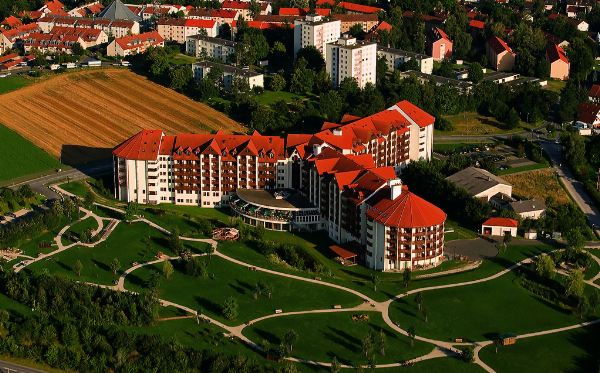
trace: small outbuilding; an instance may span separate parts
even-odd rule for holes
[[[487,219],[482,225],[482,234],[486,235],[497,236],[502,236],[506,235],[510,233],[514,238],[517,234],[518,221],[513,219],[505,218],[499,218],[496,217]]]
[[[516,340],[516,335],[511,333],[507,333],[509,334],[504,334],[499,336],[498,339],[501,341],[503,346],[515,344]]]
[[[525,239],[536,240],[537,238],[537,231],[533,229],[528,229],[530,230],[525,231],[524,236]]]
[[[529,218],[535,220],[545,215],[547,208],[543,200],[536,198],[530,199],[532,200],[516,201],[510,202],[508,208],[516,212],[524,219]]]

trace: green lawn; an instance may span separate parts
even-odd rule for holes
[[[496,356],[494,345],[488,346],[480,351],[479,355],[482,360],[498,373],[509,373],[523,371],[534,373],[561,372],[598,372],[598,336],[600,332],[600,324],[595,324],[588,327],[540,336],[521,339],[517,339],[514,345],[500,347]]]
[[[600,265],[595,261],[594,260],[591,267],[586,269],[584,276],[585,280],[589,280],[596,276],[600,271]],[[600,257],[600,249],[586,249],[589,253],[597,257]]]
[[[199,225],[194,220],[168,212],[168,211],[162,216],[149,211],[145,212],[140,212],[146,219],[166,229],[171,233],[175,227],[178,227],[181,236],[196,238],[209,238],[199,232],[198,231]]]
[[[17,211],[23,208],[34,208],[43,204],[46,199],[47,198],[38,194],[35,194],[34,197],[24,199],[25,204],[24,206],[20,206],[16,209],[10,209],[10,207],[8,203],[7,203],[0,205],[0,214],[3,214],[7,212],[12,212]]]
[[[447,357],[445,358],[438,358],[422,361],[418,361],[415,365],[410,367],[407,371],[411,373],[430,373],[434,372],[449,373],[484,373],[485,371],[482,367],[476,364],[468,364],[462,361],[461,359],[452,357]],[[404,372],[405,368],[399,368],[395,367],[393,368],[378,368],[375,373],[391,373]],[[348,369],[342,369],[341,372],[346,373],[354,372],[354,370]],[[328,370],[323,372],[330,372]]]
[[[78,237],[84,231],[89,228],[93,230],[91,231],[98,229],[99,227],[98,223],[95,218],[91,217],[89,217],[75,224],[68,229],[63,236],[69,232],[73,233],[74,234]]]
[[[93,248],[76,246],[53,256],[53,260],[48,261],[44,260],[35,263],[27,267],[25,271],[39,271],[43,268],[48,268],[50,274],[61,274],[74,279],[108,285],[112,285],[117,277],[110,270],[110,265],[114,258],[118,259],[121,265],[119,273],[130,267],[133,262],[143,263],[155,260],[158,249],[168,255],[173,255],[167,247],[166,235],[144,223],[136,223],[129,225],[121,221],[106,241]],[[206,244],[200,243],[192,243],[184,242],[184,244],[195,252],[200,252],[198,248]],[[78,278],[75,269],[76,260],[80,260],[83,266],[82,276]],[[141,240],[147,238],[151,246],[150,250]]]
[[[546,163],[538,163],[536,164],[523,166],[521,167],[512,167],[504,170],[500,170],[498,171],[498,175],[504,175],[511,174],[524,171],[528,171],[545,168],[549,168],[549,165]]]
[[[159,206],[167,210],[181,211],[186,213],[205,217],[217,220],[227,224],[230,216],[229,211],[231,210],[228,208],[204,208],[196,206],[190,206],[170,204],[160,204]]]
[[[168,58],[168,62],[175,65],[181,65],[190,64],[195,62],[199,59],[189,56],[176,55]]]
[[[475,112],[471,112],[464,115],[463,113],[450,116],[445,116],[455,127],[455,131],[443,131],[435,130],[435,135],[447,136],[448,135],[488,135],[522,131],[522,130],[534,128],[536,126],[522,121],[518,127],[509,131],[505,124],[492,117],[483,116]]]
[[[18,177],[59,168],[59,162],[54,158],[15,132],[0,124],[0,139],[2,139],[2,155],[0,155],[0,182]]]
[[[520,267],[519,272],[512,271],[493,280],[471,285],[422,292],[424,299],[423,306],[430,309],[429,323],[425,323],[423,315],[417,309],[417,305],[414,301],[414,295],[404,297],[393,303],[390,308],[390,318],[404,326],[419,324],[419,335],[449,342],[452,338],[465,338],[471,341],[489,340],[500,334],[508,333],[523,334],[573,325],[581,321],[569,310],[565,310],[541,298],[526,290],[515,281],[518,272],[525,273],[530,279],[535,274],[527,267]],[[559,294],[564,294],[562,283],[562,276],[557,276],[553,286]],[[596,318],[590,315],[589,320]]]
[[[288,103],[298,99],[302,99],[303,100],[308,98],[311,99],[317,97],[313,94],[304,95],[283,91],[276,92],[268,90],[265,90],[262,94],[255,96],[257,102],[261,103],[265,105],[272,105],[281,100],[284,100]]]
[[[560,93],[560,90],[566,85],[566,81],[556,80],[552,79],[548,79],[547,82],[548,82],[547,86],[548,88],[547,89]]]
[[[367,364],[367,359],[362,352],[361,341],[370,332],[375,336],[372,353],[375,357],[377,364],[397,363],[425,355],[433,350],[434,345],[421,341],[415,340],[414,347],[410,348],[410,338],[394,331],[386,325],[380,313],[376,312],[339,312],[335,313],[327,313],[296,315],[276,317],[256,323],[244,329],[243,334],[255,343],[261,344],[263,339],[268,340],[272,346],[279,346],[286,332],[293,328],[298,335],[298,340],[293,346],[292,357],[322,362],[330,362],[335,355],[340,363],[354,365]],[[385,350],[385,356],[382,356],[379,347],[379,335],[382,330],[385,335],[388,346]],[[370,318],[368,322],[353,322],[351,316],[357,314],[366,314]]]
[[[84,198],[86,194],[89,189],[86,187],[85,182],[84,180],[80,180],[76,181],[72,181],[65,183],[59,185],[60,188],[77,196]]]
[[[0,78],[0,94],[6,93],[12,91],[19,89],[28,85],[31,82],[26,78],[22,76],[14,75],[3,78]]]
[[[355,306],[363,302],[360,298],[346,291],[300,281],[258,271],[253,271],[218,257],[213,256],[212,260],[205,259],[208,263],[208,270],[209,278],[196,278],[186,275],[183,262],[174,261],[175,272],[169,280],[164,279],[159,289],[158,297],[196,309],[202,309],[205,314],[230,325],[237,325],[267,315],[274,313],[276,309],[281,309],[285,312],[319,309],[332,309],[334,305],[341,305],[345,308]],[[125,287],[129,290],[140,292],[148,291],[146,284],[151,269],[161,270],[164,264],[160,263],[153,266],[144,267],[136,270],[127,276]],[[239,314],[236,320],[227,322],[222,315],[221,303],[230,296],[236,297],[239,305]],[[259,296],[258,300],[253,299],[252,286],[260,281],[273,285],[274,291],[271,300],[264,294]]]
[[[436,142],[433,147],[434,151],[449,151],[460,150],[477,147],[481,148],[485,145],[495,144],[494,140],[493,142],[487,141],[478,141],[468,142],[464,141],[462,142]]]
[[[453,240],[462,239],[472,239],[478,237],[478,233],[473,230],[460,225],[459,223],[451,219],[447,219],[445,223],[445,230],[455,230],[452,232],[445,234],[445,243]]]
[[[4,293],[0,292],[0,309],[7,310],[12,317],[17,317],[20,315],[29,315],[33,313],[30,308],[6,296]],[[4,283],[0,282],[3,290],[4,288]]]

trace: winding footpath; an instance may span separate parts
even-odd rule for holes
[[[209,243],[215,250],[213,254],[233,263],[258,271],[338,289],[351,293],[360,297],[365,302],[355,307],[338,309],[327,309],[279,313],[263,316],[241,325],[235,326],[229,326],[204,315],[199,316],[205,321],[214,324],[228,332],[230,336],[234,336],[257,349],[260,347],[243,335],[243,329],[254,323],[273,318],[294,315],[340,312],[353,312],[376,311],[382,314],[383,319],[390,328],[399,333],[408,336],[408,332],[392,322],[389,315],[390,304],[413,293],[471,285],[493,280],[518,268],[522,265],[531,262],[535,257],[527,258],[493,275],[482,279],[458,283],[435,286],[411,290],[396,296],[384,302],[377,302],[357,291],[335,284],[258,267],[230,257],[217,250],[217,240],[179,237],[183,240]],[[416,336],[415,339],[436,345],[430,353],[412,360],[416,362],[436,358],[452,356],[458,356],[459,352],[452,346],[464,346],[471,345],[475,347],[475,362],[488,372],[495,372],[492,368],[485,364],[479,357],[479,351],[484,347],[494,343],[489,340],[472,343],[454,343]],[[94,230],[93,235],[102,233],[105,221],[109,221],[107,226],[112,226],[112,230],[120,220],[100,217],[88,210],[81,208],[85,215],[76,222],[61,229],[55,239],[58,249],[50,253],[28,261],[22,266],[15,264],[15,272],[18,272],[27,266],[78,245],[93,247],[107,239],[110,233],[104,235],[103,239],[92,244],[74,243],[66,246],[62,244],[62,235],[73,225],[90,217],[94,218],[98,223],[98,228]],[[87,284],[110,289],[115,291],[128,292],[125,286],[125,280],[128,275],[139,268],[170,260],[176,260],[180,257],[170,257],[166,256],[156,260],[136,265],[124,271],[114,286],[103,285],[92,283]],[[518,339],[550,334],[588,326],[600,322],[599,318],[593,321],[555,329],[520,335]],[[163,306],[173,306],[194,315],[198,312],[186,306],[159,299]],[[170,235],[168,230],[140,216],[135,222],[142,222]],[[329,366],[332,364],[295,358],[286,358],[291,361],[324,366]],[[584,282],[599,289],[600,287],[593,282],[600,278],[600,272],[593,278]],[[379,364],[377,368],[400,367],[403,363]],[[103,205],[96,205],[122,212],[122,210]],[[206,254],[193,254],[194,257],[208,255]],[[594,259],[600,264],[600,259],[593,255]],[[341,365],[345,368],[354,368],[353,366]]]

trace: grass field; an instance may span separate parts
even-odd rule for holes
[[[556,80],[552,79],[548,79],[547,82],[548,82],[547,86],[546,90],[547,89],[560,93],[560,90],[566,85],[566,81]]]
[[[444,117],[447,119],[455,126],[455,130],[450,132],[435,130],[436,135],[467,135],[467,124],[468,126],[468,135],[487,135],[521,131],[524,129],[530,129],[535,126],[523,122],[516,128],[509,131],[505,124],[492,117],[483,116],[475,112],[470,112],[465,115],[460,114]]]
[[[68,229],[63,235],[63,239],[71,234],[78,238],[79,238],[82,232],[89,228],[93,231],[99,228],[98,222],[92,217],[89,217],[75,224]]]
[[[570,203],[570,198],[558,182],[554,173],[550,170],[541,170],[515,175],[506,175],[501,177],[513,185],[513,194],[520,197],[529,199],[532,198],[539,198],[544,200],[547,205],[552,206],[564,205]]]
[[[301,99],[303,100],[309,98],[315,98],[316,96],[312,94],[310,95],[304,95],[283,91],[276,92],[267,90],[265,90],[262,94],[255,96],[257,102],[261,103],[265,105],[272,105],[281,100],[285,100],[287,104],[297,99]]]
[[[169,280],[163,279],[162,284],[159,288],[158,297],[187,306],[193,309],[202,309],[204,314],[230,325],[237,325],[267,315],[273,314],[276,309],[281,309],[285,312],[319,309],[332,309],[334,305],[341,305],[345,308],[355,306],[363,302],[361,298],[348,292],[316,284],[309,283],[262,272],[256,272],[218,257],[213,256],[212,260],[204,259],[208,264],[208,278],[195,278],[186,274],[183,262],[173,262],[175,271]],[[143,292],[149,291],[146,281],[152,268],[161,271],[163,263],[151,266],[143,267],[134,271],[126,277],[125,288],[132,291]],[[239,305],[239,314],[236,320],[232,321],[225,320],[222,314],[221,303],[230,296],[236,297]],[[260,295],[257,300],[253,300],[252,286],[260,281],[274,286],[271,300],[265,294]]]
[[[80,180],[76,181],[72,181],[62,184],[58,186],[68,192],[72,193],[80,197],[85,198],[86,195],[88,190],[89,190],[85,184],[85,180]]]
[[[499,176],[517,173],[518,172],[528,171],[546,168],[549,168],[549,165],[545,163],[538,163],[536,164],[528,165],[520,167],[513,167],[503,170],[499,170],[498,173]]]
[[[166,235],[144,223],[136,223],[129,225],[121,221],[106,241],[93,248],[77,246],[57,254],[50,261],[42,260],[27,267],[25,272],[39,271],[43,268],[48,268],[50,274],[61,274],[74,279],[107,285],[113,285],[117,277],[110,270],[110,265],[114,258],[118,259],[121,265],[118,274],[131,267],[132,262],[144,263],[155,260],[158,249],[168,255],[173,255],[167,247]],[[81,277],[77,277],[75,266],[76,260],[80,260],[83,266]],[[199,252],[200,243],[185,243],[192,251]],[[150,243],[150,249],[141,240],[146,238]]]
[[[5,77],[0,79],[0,94],[2,94],[16,90],[22,88],[26,86],[30,83],[30,80],[25,77],[21,76],[14,75],[14,76]]]
[[[340,363],[354,365],[367,364],[367,360],[362,351],[361,341],[369,332],[375,335],[372,353],[376,360],[377,364],[397,363],[424,355],[432,351],[434,346],[428,343],[420,341],[414,341],[414,347],[410,348],[410,338],[393,331],[386,325],[380,313],[376,312],[338,312],[287,316],[271,318],[254,324],[244,329],[243,334],[255,343],[261,344],[263,339],[268,340],[272,346],[278,346],[283,340],[285,333],[292,329],[298,334],[298,340],[293,346],[292,357],[323,362],[330,362],[335,355]],[[384,332],[388,346],[385,350],[385,356],[382,356],[378,341],[380,331]],[[369,322],[353,322],[351,316],[357,314],[364,314],[369,316]]]
[[[34,197],[30,198],[24,198],[24,202],[25,202],[24,206],[20,206],[15,210],[11,210],[9,204],[7,203],[0,205],[0,214],[3,214],[7,212],[14,212],[19,210],[23,208],[34,208],[43,204],[43,203],[46,199],[47,198],[38,194],[35,194]]]
[[[481,148],[485,145],[495,143],[488,141],[482,141],[468,142],[462,141],[464,142],[442,142],[434,143],[433,147],[434,151],[448,151],[459,150],[477,147]]]
[[[59,161],[14,131],[0,124],[0,139],[2,139],[2,152],[0,156],[0,182],[27,175],[50,170],[59,167]],[[26,116],[20,115],[24,120]]]
[[[243,127],[223,114],[136,74],[126,69],[107,69],[84,71],[61,75],[0,96],[0,122],[57,158],[62,155],[63,162],[69,164],[109,157],[112,148],[143,129],[163,130],[168,136],[180,133],[208,133],[219,128],[228,133],[246,131]],[[22,156],[23,149],[15,148],[15,152],[2,152]],[[12,166],[13,162],[1,162]]]
[[[417,309],[417,305],[414,301],[414,295],[401,298],[390,306],[390,318],[401,325],[413,325],[419,322],[420,336],[449,341],[454,338],[465,338],[471,341],[478,341],[491,339],[500,334],[510,333],[523,334],[573,325],[582,322],[569,310],[563,309],[541,298],[526,290],[515,281],[519,273],[527,274],[529,278],[535,276],[529,267],[520,267],[519,272],[511,271],[495,279],[477,284],[423,292],[423,307],[428,307],[431,312],[428,323],[424,323],[424,317]],[[553,287],[560,294],[564,294],[563,276],[556,276]],[[588,320],[597,318],[590,314]]]
[[[563,372],[598,372],[598,336],[600,332],[600,324],[596,324],[583,328],[546,335],[521,339],[517,339],[516,344],[507,346],[501,346],[496,356],[494,346],[490,345],[482,349],[479,354],[480,358],[488,365],[498,373],[508,373],[520,371],[526,371],[532,373]]]

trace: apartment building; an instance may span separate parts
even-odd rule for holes
[[[136,35],[129,35],[115,39],[107,46],[107,56],[119,56],[123,57],[143,53],[150,47],[164,47],[164,40],[157,31],[148,32]]]
[[[247,20],[252,19],[253,13],[252,15],[251,1],[224,0],[221,9],[229,11],[234,11],[243,16],[243,18]],[[260,7],[260,15],[267,15],[272,14],[272,7],[270,3],[262,2],[258,4]]]
[[[227,64],[229,55],[235,52],[236,42],[202,35],[195,35],[186,37],[186,52],[192,54],[197,57],[200,57],[205,50],[206,56],[212,58],[220,59]]]
[[[337,20],[341,21],[341,34],[349,32],[350,28],[357,24],[360,24],[364,32],[367,33],[377,26],[379,23],[379,18],[377,14],[335,14],[331,16]]]
[[[299,50],[307,46],[315,46],[324,56],[325,60],[327,59],[325,45],[336,42],[341,37],[341,21],[337,20],[328,21],[323,19],[322,15],[310,14],[303,20],[299,19],[294,20],[294,57]]]
[[[101,44],[108,42],[108,36],[101,30],[84,28],[80,28],[64,27],[56,26],[48,33],[54,35],[74,35],[82,38],[83,44],[80,45],[85,49]]]
[[[368,82],[375,84],[376,78],[377,44],[372,42],[357,41],[355,37],[340,37],[336,42],[326,44],[326,69],[332,80],[332,87],[337,89],[342,81],[346,78],[351,77],[355,78],[360,88],[364,88]]]
[[[230,90],[235,78],[243,78],[252,90],[255,86],[264,87],[264,75],[255,71],[256,70],[238,68],[230,65],[221,64],[209,61],[203,61],[192,64],[193,75],[196,82],[201,83],[203,78],[207,75],[212,68],[219,68],[223,71],[221,83],[224,90]]]
[[[218,36],[219,28],[216,21],[212,20],[173,18],[161,18],[158,23],[157,28],[158,33],[167,41],[174,41],[178,43],[185,43],[188,36],[198,35],[203,28],[206,32],[207,36],[214,37]]]
[[[20,26],[13,28],[9,30],[5,30],[0,33],[0,47],[3,51],[10,50],[22,44],[25,39],[31,34],[38,33],[40,29],[37,23],[31,23],[29,24]]]
[[[425,55],[412,52],[389,48],[378,45],[377,48],[377,56],[386,58],[388,70],[393,71],[398,70],[401,64],[405,63],[412,59],[416,60],[419,66],[420,72],[427,74],[432,74],[434,58],[430,56]]]

